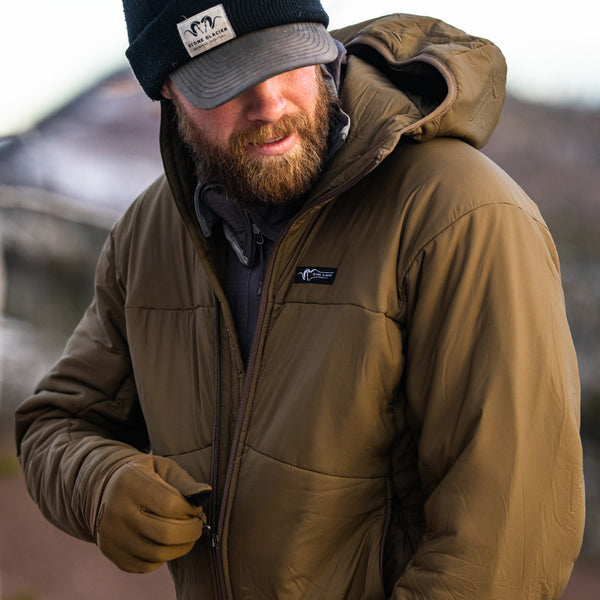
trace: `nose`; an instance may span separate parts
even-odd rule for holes
[[[269,124],[277,122],[287,112],[287,103],[284,92],[284,78],[281,76],[275,76],[257,85],[244,93],[247,108],[246,113],[247,119],[256,123]]]

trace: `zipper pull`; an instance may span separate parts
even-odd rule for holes
[[[264,241],[264,238],[262,233],[256,224],[252,223],[252,231],[255,236],[255,241],[257,245],[263,245]]]
[[[218,549],[220,543],[220,539],[217,533],[212,531],[212,527],[206,524],[203,529],[204,534],[208,536],[211,548],[215,550]]]

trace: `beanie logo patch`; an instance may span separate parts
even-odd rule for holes
[[[236,35],[230,23],[224,8],[222,4],[219,4],[190,18],[177,24],[178,30],[183,43],[190,57],[194,57],[235,38]]]

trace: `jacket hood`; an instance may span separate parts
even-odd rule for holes
[[[478,149],[487,142],[499,120],[505,96],[506,64],[501,51],[488,40],[472,36],[437,19],[405,14],[394,14],[330,32],[345,45],[348,54],[340,97],[343,109],[352,119],[347,142],[328,164],[326,171],[314,190],[313,197],[331,194],[360,178],[383,160],[402,139],[423,142],[439,137],[460,138]],[[195,185],[193,168],[177,135],[171,102],[163,102],[161,148],[167,176],[179,207],[193,219],[193,209],[189,204]]]
[[[427,141],[436,137],[456,137],[478,148],[482,147],[489,139],[498,122],[505,98],[506,64],[501,51],[490,41],[472,36],[439,20],[412,15],[396,14],[369,21],[331,33],[345,45],[349,56],[347,78],[351,83],[342,90],[350,92],[343,97],[345,108],[351,115],[368,122],[372,115],[380,115],[380,126],[391,125],[390,120],[399,126],[401,134],[419,142]]]
[[[501,52],[491,41],[474,37],[439,20],[414,15],[394,14],[331,32],[333,36],[344,44],[348,53],[345,74],[340,96],[344,111],[351,117],[351,127],[345,144],[328,165],[325,173],[313,191],[313,197],[327,197],[351,186],[386,158],[401,141],[425,142],[438,137],[458,138],[477,148],[482,147],[489,139],[499,120],[505,98],[506,64]]]

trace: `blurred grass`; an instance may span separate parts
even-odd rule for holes
[[[2,597],[2,600],[38,600],[41,598],[38,594],[28,591],[21,591],[6,597]]]
[[[20,472],[20,465],[16,455],[12,454],[4,453],[0,455],[0,479],[11,476],[19,472]]]

